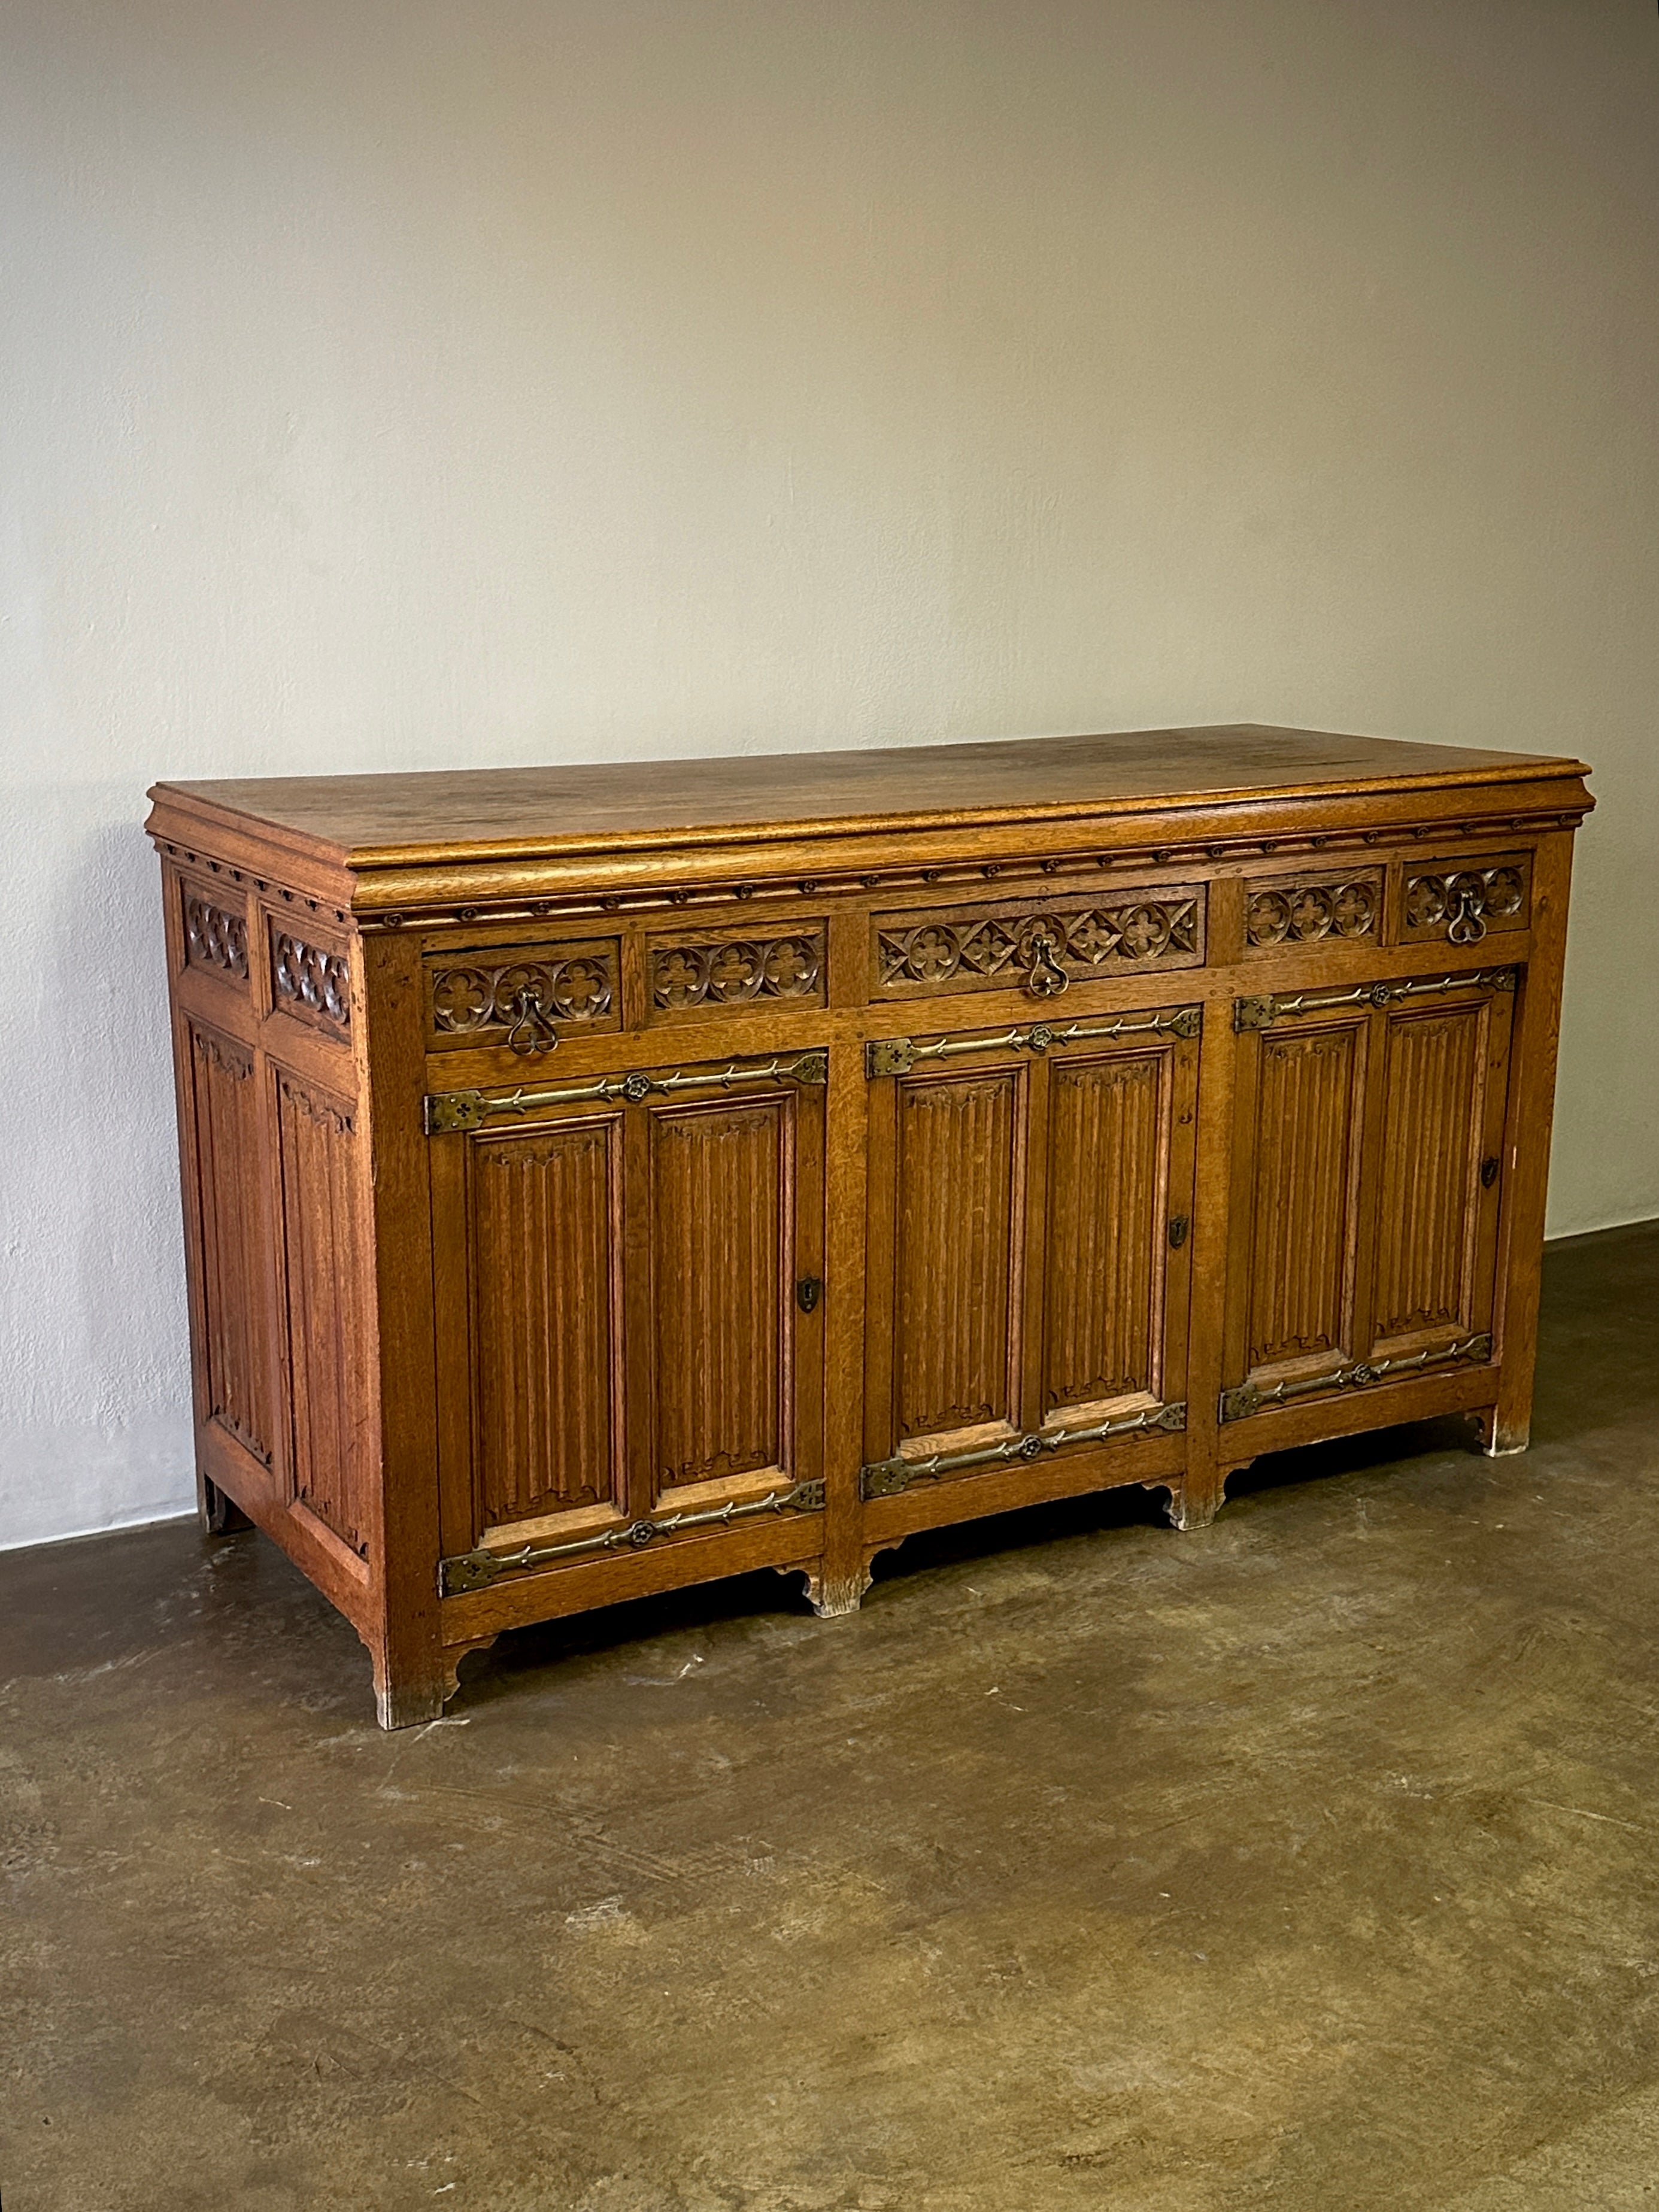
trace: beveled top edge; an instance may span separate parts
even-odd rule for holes
[[[514,768],[157,783],[149,793],[156,814],[240,823],[354,872],[449,864],[548,860],[605,852],[696,848],[726,843],[862,836],[925,821],[936,828],[998,827],[1158,812],[1246,801],[1581,778],[1590,771],[1577,759],[1248,725],[782,755],[744,755]]]

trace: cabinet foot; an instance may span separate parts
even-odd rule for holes
[[[831,1578],[809,1570],[805,1576],[806,1595],[816,1614],[822,1619],[842,1618],[860,1611],[862,1597],[870,1586],[872,1578],[867,1568],[851,1576]]]
[[[1525,1452],[1529,1448],[1530,1420],[1501,1421],[1495,1407],[1478,1410],[1474,1417],[1477,1428],[1479,1448],[1485,1455],[1493,1457],[1512,1455]]]
[[[445,1656],[436,1677],[389,1680],[377,1665],[374,1680],[377,1718],[382,1729],[392,1731],[433,1722],[441,1717],[445,1705],[455,1686],[455,1664],[461,1655],[457,1652],[453,1664]]]
[[[250,1518],[223,1490],[206,1477],[201,1477],[198,1486],[198,1518],[204,1535],[222,1536],[249,1529],[254,1525]]]
[[[1167,1485],[1150,1485],[1146,1487],[1166,1487],[1170,1496],[1166,1510],[1171,1526],[1186,1534],[1211,1526],[1225,1499],[1225,1488],[1230,1478],[1251,1462],[1245,1462],[1196,1479],[1188,1476]]]

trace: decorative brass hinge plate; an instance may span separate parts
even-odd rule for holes
[[[1391,1358],[1358,1363],[1322,1374],[1284,1382],[1266,1389],[1249,1382],[1221,1393],[1218,1417],[1223,1423],[1240,1420],[1297,1398],[1316,1393],[1362,1388],[1441,1365],[1465,1361],[1479,1364],[1492,1358],[1492,1336],[1484,1332],[1437,1350]]]
[[[823,1480],[812,1479],[753,1500],[699,1511],[643,1519],[562,1543],[538,1547],[526,1546],[511,1553],[480,1549],[443,1559],[440,1569],[441,1594],[447,1597],[486,1589],[502,1575],[532,1571],[562,1559],[592,1553],[642,1550],[660,1539],[686,1530],[720,1526],[766,1513],[822,1512],[825,1501]]]
[[[734,1060],[718,1069],[678,1069],[659,1076],[636,1071],[623,1077],[605,1077],[588,1083],[555,1087],[520,1088],[501,1096],[472,1089],[427,1096],[423,1102],[423,1127],[428,1135],[477,1130],[487,1117],[524,1115],[548,1108],[575,1103],[621,1099],[635,1103],[650,1097],[702,1089],[732,1089],[757,1079],[773,1079],[807,1085],[823,1085],[828,1081],[828,1051],[821,1049],[755,1061]]]
[[[1044,1430],[1009,1437],[996,1443],[954,1453],[941,1453],[925,1459],[908,1459],[901,1455],[862,1468],[860,1490],[866,1501],[897,1496],[915,1482],[932,1480],[977,1468],[1021,1462],[1028,1463],[1065,1449],[1139,1432],[1182,1431],[1187,1424],[1184,1402],[1149,1408],[1085,1428]]]
[[[1239,1032],[1264,1030],[1280,1018],[1352,1006],[1369,1005],[1379,1008],[1420,996],[1437,995],[1465,988],[1510,992],[1517,988],[1517,969],[1508,967],[1358,985],[1344,991],[1239,998],[1234,1003],[1234,1029]]]
[[[1063,1024],[1039,1024],[987,1036],[937,1037],[920,1043],[908,1036],[871,1041],[866,1046],[866,1076],[871,1080],[908,1073],[917,1063],[996,1050],[1025,1050],[1037,1055],[1073,1042],[1146,1035],[1169,1034],[1183,1038],[1197,1037],[1202,1028],[1202,1007],[1195,1005],[1144,1017],[1122,1017],[1098,1022],[1076,1021]]]

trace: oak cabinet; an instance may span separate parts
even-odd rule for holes
[[[360,1632],[389,1727],[439,1711],[462,1657],[514,1626],[763,1566],[800,1577],[821,1613],[855,1608],[876,1555],[926,1527],[1111,1485],[1145,1484],[1187,1530],[1213,1517],[1231,1474],[1266,1451],[1431,1414],[1467,1415],[1488,1450],[1525,1446],[1572,832],[1590,805],[1580,763],[1249,727],[756,760],[156,787],[149,827],[161,855],[186,1231],[198,1481],[210,1528],[252,1522],[283,1546]]]

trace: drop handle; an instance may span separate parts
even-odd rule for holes
[[[821,1278],[806,1277],[798,1281],[795,1287],[796,1299],[801,1311],[805,1314],[811,1314],[819,1303],[823,1286]]]

